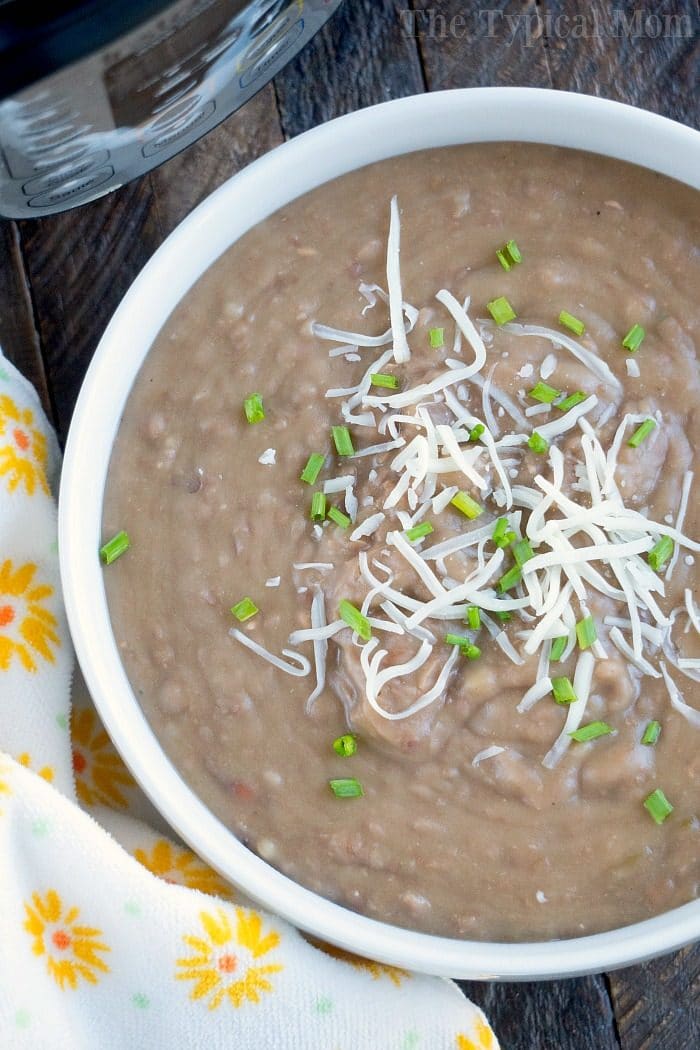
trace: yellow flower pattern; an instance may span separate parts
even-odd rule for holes
[[[368,973],[375,982],[385,976],[397,987],[401,986],[402,981],[410,978],[411,974],[404,969],[380,963],[351,953],[313,937],[307,936],[307,940],[314,947],[328,955],[351,966],[357,970]]]
[[[62,989],[69,988],[76,989],[81,979],[91,984],[97,984],[100,973],[109,973],[109,968],[100,955],[111,950],[101,939],[103,933],[97,928],[78,924],[79,909],[73,906],[66,909],[58,893],[54,890],[48,890],[44,896],[36,892],[32,894],[31,903],[25,902],[26,919],[23,928],[32,936],[32,952],[38,956],[46,955],[48,973]]]
[[[456,1038],[456,1044],[457,1050],[492,1050],[495,1046],[493,1033],[491,1029],[488,1025],[481,1017],[477,1017],[475,1025],[475,1033],[476,1041],[462,1034],[458,1034]]]
[[[78,799],[86,806],[104,804],[112,807],[127,808],[128,800],[122,789],[134,787],[135,782],[115,749],[93,710],[87,708],[73,711],[72,725],[73,765]]]
[[[49,488],[46,476],[46,468],[48,455],[46,437],[34,426],[34,415],[29,408],[20,409],[14,400],[7,395],[0,395],[0,464],[0,477],[6,477],[9,492],[14,492],[19,486],[23,485],[28,495],[33,495],[38,488],[48,496]]]
[[[49,783],[52,783],[54,778],[54,768],[45,764],[41,769],[34,770],[37,774]],[[24,752],[16,757],[17,762],[26,768],[31,770],[32,766],[31,756],[28,752]]]
[[[246,1001],[258,1003],[262,994],[274,990],[269,976],[282,970],[282,964],[272,962],[260,966],[258,961],[276,948],[280,942],[279,934],[274,930],[263,935],[262,918],[256,911],[235,908],[235,918],[221,908],[217,909],[216,915],[204,911],[199,914],[204,934],[186,934],[182,939],[194,954],[176,960],[176,980],[196,982],[189,995],[192,1000],[207,999],[209,1010],[216,1010],[226,998],[237,1009]]]
[[[215,871],[205,864],[189,849],[174,848],[166,839],[159,839],[148,852],[139,848],[134,851],[134,857],[153,874],[172,884],[177,884],[212,895],[230,899],[233,895],[230,887]]]
[[[8,796],[12,793],[9,781],[9,779],[6,779],[9,772],[9,766],[3,758],[0,758],[0,802],[4,796]],[[2,815],[3,811],[0,807],[0,815]]]
[[[55,663],[55,657],[51,646],[58,647],[62,644],[56,631],[57,619],[44,605],[45,600],[54,594],[54,588],[45,584],[33,584],[37,566],[32,563],[26,563],[15,569],[9,559],[0,564],[0,670],[7,671],[16,656],[26,671],[34,673],[37,669],[36,655],[41,656],[47,663]]]

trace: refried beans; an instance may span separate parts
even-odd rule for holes
[[[128,676],[159,741],[189,785],[242,842],[300,884],[368,916],[423,931],[467,939],[526,940],[591,934],[649,917],[697,897],[700,874],[700,613],[696,602],[700,531],[697,498],[700,211],[697,192],[652,172],[591,154],[512,142],[418,152],[356,171],[299,198],[248,232],[211,267],[174,311],[148,354],[127,403],[113,453],[104,501],[104,539],[125,529],[131,548],[104,571],[114,632]]]

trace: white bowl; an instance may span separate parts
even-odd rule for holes
[[[439,975],[477,979],[527,979],[569,976],[628,965],[677,948],[700,937],[700,899],[655,918],[614,931],[569,940],[519,944],[463,941],[416,933],[357,915],[299,886],[244,847],[197,798],[166,757],[143,714],[125,675],[111,629],[98,551],[101,533],[102,498],[112,445],[132,383],[156,335],[180,299],[211,264],[248,229],[302,193],[345,172],[388,157],[421,149],[476,141],[519,140],[574,147],[637,163],[700,188],[700,133],[661,117],[599,98],[536,89],[488,88],[436,93],[389,102],[327,123],[273,150],[215,191],[173,232],[136,279],[112,319],[98,347],[78,399],[64,460],[59,509],[59,552],[68,619],[85,679],[109,734],[140,785],[179,834],[215,868],[261,904],[308,931],[349,950],[404,967]]]

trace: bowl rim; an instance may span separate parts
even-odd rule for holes
[[[518,943],[459,940],[418,933],[359,915],[295,883],[245,847],[194,794],[165,755],[140,708],[122,666],[111,630],[99,558],[103,493],[111,449],[126,398],[143,358],[173,307],[208,266],[247,229],[304,192],[343,173],[397,154],[467,142],[506,141],[538,142],[586,150],[637,163],[700,189],[700,133],[672,120],[613,101],[548,89],[491,87],[440,91],[391,101],[339,117],[277,147],[237,173],[205,199],[165,240],[129,287],[101,339],[82,385],[68,436],[60,488],[58,519],[60,565],[68,622],[85,681],[112,740],[144,792],[168,822],[208,863],[262,906],[299,927],[345,949],[415,971],[478,980],[532,980],[607,971],[671,951],[700,938],[700,899],[641,922],[604,933],[559,940]]]

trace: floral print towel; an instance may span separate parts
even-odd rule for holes
[[[497,1050],[498,1043],[483,1015],[451,982],[417,975],[348,954],[305,937],[284,922],[259,911],[190,851],[171,841],[162,822],[139,791],[106,734],[79,678],[71,685],[73,659],[61,597],[57,555],[55,493],[60,461],[58,448],[35,392],[0,354],[0,1046],[5,1050],[144,1050],[150,1048],[278,1050]]]

